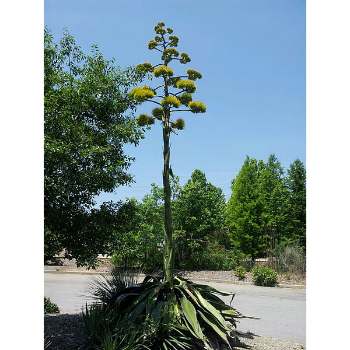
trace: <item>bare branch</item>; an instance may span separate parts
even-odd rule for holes
[[[159,88],[164,87],[164,84],[163,84],[161,85],[160,85],[153,89],[155,91]]]
[[[178,109],[176,110],[170,110],[170,113],[175,112],[188,112],[186,111],[193,112],[189,109],[185,110],[187,109]]]
[[[161,104],[157,102],[152,100],[147,99],[144,101],[152,102],[156,104],[161,106]]]
[[[181,76],[177,76],[171,77],[172,79],[181,78],[188,78],[188,75],[183,75]]]
[[[174,94],[172,93],[175,97],[176,96],[184,92],[186,92],[185,88],[184,90],[183,88],[182,90]]]

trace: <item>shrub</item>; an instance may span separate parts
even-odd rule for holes
[[[276,262],[276,267],[277,271],[303,275],[305,272],[305,254],[303,248],[295,244],[281,244],[276,248],[274,253]]]
[[[210,243],[204,249],[192,252],[190,256],[185,260],[179,261],[179,268],[183,268],[193,270],[233,270],[243,262],[244,256],[241,252],[234,252],[226,249],[222,246],[216,243]]]
[[[44,313],[47,314],[60,313],[59,308],[55,303],[51,302],[50,298],[46,297],[44,297]]]
[[[234,274],[235,274],[236,278],[237,276],[239,280],[244,280],[246,277],[246,271],[244,267],[242,266],[238,266],[235,270]]]
[[[271,287],[276,285],[277,283],[277,273],[271,268],[264,266],[257,266],[252,269],[252,271],[253,281],[255,285],[262,286],[269,286]]]

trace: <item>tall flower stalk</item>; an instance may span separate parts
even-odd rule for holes
[[[178,46],[179,38],[173,34],[173,29],[166,27],[164,23],[160,22],[154,28],[156,35],[148,44],[148,49],[158,52],[161,57],[160,62],[154,65],[148,62],[146,62],[137,66],[138,71],[148,75],[153,80],[155,78],[159,79],[159,84],[153,87],[147,85],[134,88],[129,94],[137,103],[150,102],[156,105],[151,114],[152,115],[142,114],[137,117],[137,121],[140,126],[148,126],[153,125],[157,120],[161,124],[163,132],[163,178],[164,200],[164,250],[163,267],[165,280],[171,287],[173,284],[174,249],[172,215],[171,206],[170,167],[170,138],[172,133],[176,134],[179,131],[184,129],[185,123],[183,119],[174,117],[179,113],[183,112],[198,113],[203,113],[207,110],[204,103],[200,101],[193,101],[192,97],[196,89],[195,81],[202,77],[201,73],[193,69],[187,69],[185,74],[175,75],[173,70],[170,66],[171,63],[178,62],[185,65],[191,61],[189,55],[184,52],[180,52],[175,48]]]

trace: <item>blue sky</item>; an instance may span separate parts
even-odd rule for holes
[[[197,69],[203,74],[203,79],[198,80],[196,98],[206,102],[208,113],[197,115],[182,115],[186,122],[186,129],[172,139],[172,168],[183,184],[188,179],[192,171],[197,168],[204,171],[209,181],[222,188],[227,197],[230,193],[230,183],[239,170],[246,155],[260,159],[265,159],[274,152],[285,168],[298,157],[305,163],[305,0],[241,0],[201,1],[175,0],[171,1],[111,0],[45,0],[45,23],[58,40],[61,34],[66,27],[85,51],[95,42],[106,57],[115,57],[118,64],[123,67],[148,61],[157,62],[158,57],[156,53],[147,49],[147,43],[153,36],[153,26],[161,20],[174,29],[174,33],[180,37],[179,50],[187,52],[193,61],[186,67]],[[112,194],[102,194],[98,200],[122,199],[126,197],[142,198],[149,191],[151,182],[161,184],[162,156],[162,137],[159,125],[155,125],[145,136],[138,147],[127,147],[126,152],[136,158],[129,171],[134,175],[135,185],[119,188]],[[154,107],[150,105],[139,109],[140,113]]]

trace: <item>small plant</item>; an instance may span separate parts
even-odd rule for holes
[[[275,248],[274,254],[276,258],[276,270],[279,272],[294,274],[299,275],[304,275],[306,266],[305,261],[305,253],[302,248],[295,244],[291,243],[290,244],[286,243],[282,243]]]
[[[272,287],[276,285],[277,283],[277,273],[271,268],[264,266],[257,266],[252,269],[252,271],[253,281],[255,285],[262,286],[267,286]]]
[[[60,313],[59,308],[55,303],[51,302],[50,298],[46,297],[44,297],[44,313],[47,314]]]
[[[234,274],[235,274],[236,278],[237,276],[239,280],[244,280],[246,277],[246,271],[244,267],[242,266],[238,266],[235,270]]]

